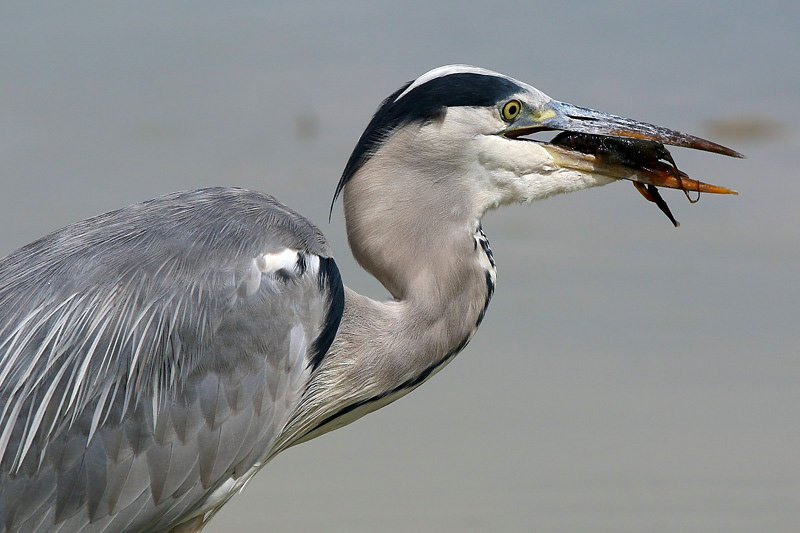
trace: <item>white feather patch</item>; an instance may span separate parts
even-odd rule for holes
[[[292,271],[296,266],[298,259],[298,251],[289,248],[274,253],[264,254],[261,259],[256,261],[257,266],[262,273],[269,273],[276,272],[280,270],[285,270]]]

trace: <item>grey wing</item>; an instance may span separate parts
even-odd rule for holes
[[[267,195],[236,189],[216,188],[170,195],[68,226],[17,251],[0,261],[0,531],[163,531],[222,502],[262,465],[335,336],[344,306],[342,283],[323,237],[314,226]]]

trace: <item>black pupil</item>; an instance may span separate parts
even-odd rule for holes
[[[514,104],[512,104],[508,106],[507,111],[508,115],[515,115],[517,111],[517,106]]]

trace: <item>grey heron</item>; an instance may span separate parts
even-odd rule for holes
[[[386,287],[392,299],[378,302],[344,287],[327,241],[312,223],[266,194],[233,188],[212,188],[171,194],[69,225],[17,250],[0,261],[0,530],[70,532],[131,531],[197,531],[278,452],[345,425],[409,393],[449,363],[469,342],[486,313],[496,281],[495,262],[480,222],[485,212],[509,203],[526,202],[623,180],[649,187],[651,201],[658,186],[721,193],[732,191],[690,179],[662,161],[663,152],[638,149],[669,144],[739,157],[729,148],[676,131],[556,101],[531,86],[504,75],[476,67],[453,65],[435,69],[402,86],[381,104],[349,158],[333,197],[343,196],[347,236],[356,261]],[[546,142],[529,137],[540,130],[565,131],[571,142]],[[632,139],[632,151],[606,144],[604,139]]]

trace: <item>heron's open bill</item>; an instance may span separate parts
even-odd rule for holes
[[[723,194],[739,194],[734,190],[692,179],[685,173],[679,170],[665,144],[701,150],[739,158],[745,157],[734,150],[701,138],[666,128],[556,101],[552,101],[527,122],[519,123],[505,133],[507,137],[515,138],[545,130],[564,130],[549,143],[542,144],[553,157],[555,163],[561,167],[600,174],[617,179],[626,179],[632,181],[637,190],[648,200],[657,204],[675,226],[679,226],[656,187],[680,189],[689,196],[689,192]]]

